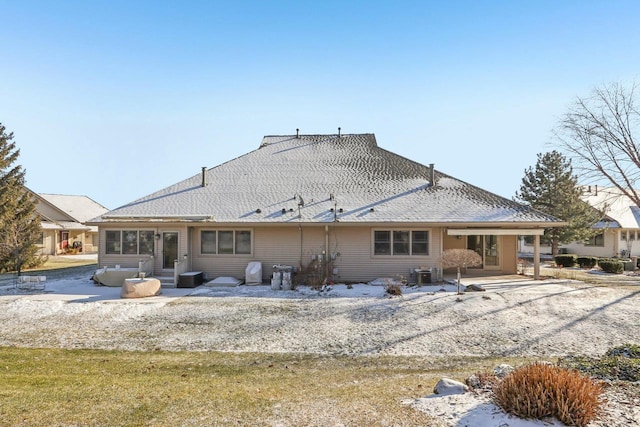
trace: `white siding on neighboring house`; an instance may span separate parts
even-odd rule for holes
[[[568,253],[585,256],[593,256],[605,258],[617,256],[621,255],[620,251],[627,248],[625,241],[619,241],[620,232],[616,229],[603,230],[603,235],[604,239],[603,244],[587,244],[575,242],[567,244],[561,244],[560,249],[561,253]],[[519,239],[519,252],[526,254],[533,254],[533,245],[526,244],[523,239]],[[540,254],[551,254],[551,246],[547,245],[540,245]],[[633,245],[635,251],[640,250],[640,242]]]
[[[598,244],[594,245],[588,245],[581,243],[572,243],[560,246],[564,248],[564,252],[585,256],[592,256],[604,258],[620,256],[619,250],[623,247],[617,242],[619,234],[617,230],[607,230],[603,232],[604,238],[604,242],[602,245]]]

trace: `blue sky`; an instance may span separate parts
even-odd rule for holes
[[[252,1],[0,1],[0,53],[0,122],[14,133],[29,188],[35,192],[86,195],[111,209],[199,173],[202,166],[213,167],[257,148],[264,134],[312,134],[335,133],[375,133],[379,146],[476,185],[510,199],[516,193],[526,168],[535,164],[537,153],[553,150],[550,131],[577,96],[587,96],[594,87],[612,82],[637,80],[640,63],[640,1]]]

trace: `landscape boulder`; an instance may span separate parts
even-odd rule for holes
[[[506,364],[501,364],[495,367],[493,372],[496,377],[500,379],[504,378],[512,372],[514,371],[514,367],[510,365]]]
[[[447,378],[441,378],[438,382],[434,388],[434,393],[440,395],[445,395],[462,394],[469,391],[469,387],[461,382]]]

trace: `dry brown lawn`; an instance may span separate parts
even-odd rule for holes
[[[133,352],[84,350],[0,348],[0,355],[0,419],[3,425],[253,425],[310,426],[339,425],[438,425],[438,421],[402,404],[402,400],[423,397],[431,393],[435,383],[443,376],[461,379],[473,372],[489,369],[502,362],[519,364],[522,360],[493,359],[435,360],[398,357],[324,357],[300,355],[199,352]]]

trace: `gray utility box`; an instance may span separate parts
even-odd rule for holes
[[[431,269],[414,269],[415,278],[415,282],[419,285],[425,284],[429,284],[433,282],[432,277],[432,273]]]
[[[187,272],[179,275],[177,287],[180,288],[193,288],[198,286],[203,283],[203,272]]]

